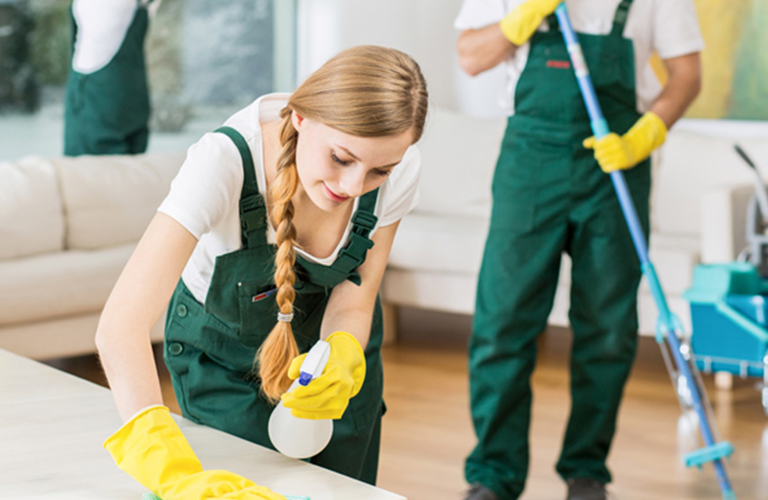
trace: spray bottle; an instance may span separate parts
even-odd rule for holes
[[[326,447],[330,440],[333,432],[333,421],[329,419],[323,420],[316,420],[297,418],[291,414],[291,410],[285,407],[281,401],[272,412],[268,424],[268,431],[271,442],[279,452],[289,457],[302,459],[311,457],[319,453]],[[310,350],[300,368],[300,377],[289,387],[289,392],[299,385],[306,386],[315,378],[322,374],[330,354],[330,344],[320,339]]]

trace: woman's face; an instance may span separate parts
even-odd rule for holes
[[[303,117],[293,112],[292,119],[294,127],[299,133],[296,155],[296,166],[302,187],[315,205],[326,211],[333,211],[360,196],[381,186],[396,165],[401,161],[413,138],[412,131],[407,131],[398,135],[372,138],[357,137],[343,133],[323,124]]]

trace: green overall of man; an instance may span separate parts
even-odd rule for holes
[[[524,490],[529,458],[528,438],[532,396],[529,380],[536,360],[536,338],[545,328],[556,290],[562,252],[568,253],[572,261],[569,319],[574,333],[570,363],[572,407],[556,471],[568,485],[568,500],[605,500],[605,484],[612,480],[605,463],[614,433],[621,396],[635,355],[638,324],[636,296],[642,272],[609,175],[610,171],[623,170],[645,234],[649,228],[650,154],[665,141],[667,129],[679,119],[700,90],[699,52],[703,45],[692,0],[567,0],[567,5],[606,118],[613,133],[598,141],[592,138],[589,119],[554,12],[559,0],[465,0],[454,26],[462,31],[457,44],[460,65],[471,76],[504,64],[507,80],[501,101],[510,116],[493,179],[493,209],[479,280],[469,362],[472,417],[478,443],[466,461],[467,500],[515,500]],[[667,84],[662,86],[648,62],[656,51],[668,72]]]
[[[138,154],[146,151],[149,133],[150,103],[145,61],[144,46],[150,15],[148,5],[154,0],[74,0],[72,6],[72,62],[66,88],[64,128],[64,154],[68,156],[116,154]],[[161,2],[157,0],[152,7],[153,12]]]

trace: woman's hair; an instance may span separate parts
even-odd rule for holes
[[[298,136],[291,119],[293,111],[304,117],[350,135],[360,137],[380,137],[397,135],[412,130],[414,144],[421,137],[426,117],[428,98],[425,80],[417,63],[407,55],[397,50],[375,46],[358,46],[336,55],[305,80],[291,96],[286,107],[281,111],[280,140],[281,148],[278,156],[276,176],[269,189],[268,197],[271,204],[271,217],[276,227],[276,237],[278,248],[275,259],[276,300],[282,315],[291,315],[293,311],[295,274],[294,274],[296,230],[293,223],[294,211],[292,200],[299,183],[295,160]],[[291,362],[299,353],[290,322],[279,320],[257,353],[262,392],[271,402],[276,402],[292,383],[286,373]]]

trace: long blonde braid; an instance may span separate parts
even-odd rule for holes
[[[291,316],[293,312],[295,273],[294,274],[296,231],[293,221],[295,209],[292,200],[299,183],[295,160],[298,134],[291,121],[291,109],[287,107],[281,111],[280,141],[281,147],[277,161],[277,172],[268,194],[271,204],[271,218],[276,226],[276,240],[278,248],[275,259],[275,284],[278,289],[276,301],[282,314]],[[287,375],[287,369],[294,357],[299,354],[290,321],[278,321],[260,348],[257,354],[262,393],[274,404],[289,387],[291,382]]]

